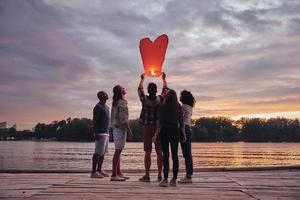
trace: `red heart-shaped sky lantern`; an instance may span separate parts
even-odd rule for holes
[[[155,39],[154,43],[148,38],[144,38],[140,40],[140,52],[142,59],[146,76],[151,76],[158,77],[161,75],[162,71],[162,67],[165,57],[166,51],[168,44],[168,37],[165,33]]]

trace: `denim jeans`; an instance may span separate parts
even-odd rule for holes
[[[165,126],[161,129],[160,138],[163,154],[163,166],[164,178],[168,178],[169,170],[169,143],[171,147],[172,160],[173,162],[173,178],[177,178],[179,168],[178,151],[179,137],[179,133],[178,126],[172,125],[167,125],[169,126]]]
[[[181,146],[183,155],[185,159],[186,175],[187,177],[191,177],[191,176],[193,173],[193,162],[192,157],[191,146],[192,134],[193,134],[190,126],[186,125],[185,127],[185,131],[187,139],[187,141],[185,143],[181,142]]]

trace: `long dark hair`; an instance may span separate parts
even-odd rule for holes
[[[193,95],[190,91],[184,90],[181,92],[180,101],[184,104],[185,104],[189,105],[193,107],[195,106],[196,101]]]
[[[113,89],[113,99],[112,106],[117,106],[118,104],[118,102],[121,98],[122,100],[122,87],[120,85],[116,85]]]
[[[181,114],[180,105],[178,102],[178,100],[176,92],[174,90],[170,89],[167,94],[165,98],[165,100],[163,104],[163,111],[168,117],[171,122],[178,122],[178,120],[180,117],[179,115]]]

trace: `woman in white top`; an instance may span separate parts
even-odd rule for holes
[[[130,138],[133,135],[129,126],[128,119],[129,118],[127,102],[125,98],[126,91],[125,90],[122,86],[118,85],[113,88],[113,100],[111,112],[111,122],[110,124],[111,128],[111,132],[113,135],[113,137],[115,148],[114,156],[113,157],[111,181],[124,181],[129,178],[123,175],[120,169],[120,161],[121,153],[125,145],[126,141],[127,133]]]
[[[191,124],[191,120],[193,108],[195,105],[195,99],[191,92],[184,89],[181,93],[180,100],[182,104],[182,110],[184,126],[185,131],[186,135],[186,140],[185,142],[181,141],[181,146],[183,155],[185,159],[186,172],[186,176],[178,181],[180,183],[192,183],[193,165],[192,155],[191,148],[192,133]]]

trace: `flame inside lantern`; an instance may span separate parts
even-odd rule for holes
[[[157,77],[161,76],[162,72],[158,69],[154,67],[149,67],[149,69],[145,70],[145,75],[148,76],[153,77]]]
[[[151,76],[156,76],[156,74],[152,68],[151,71]]]

